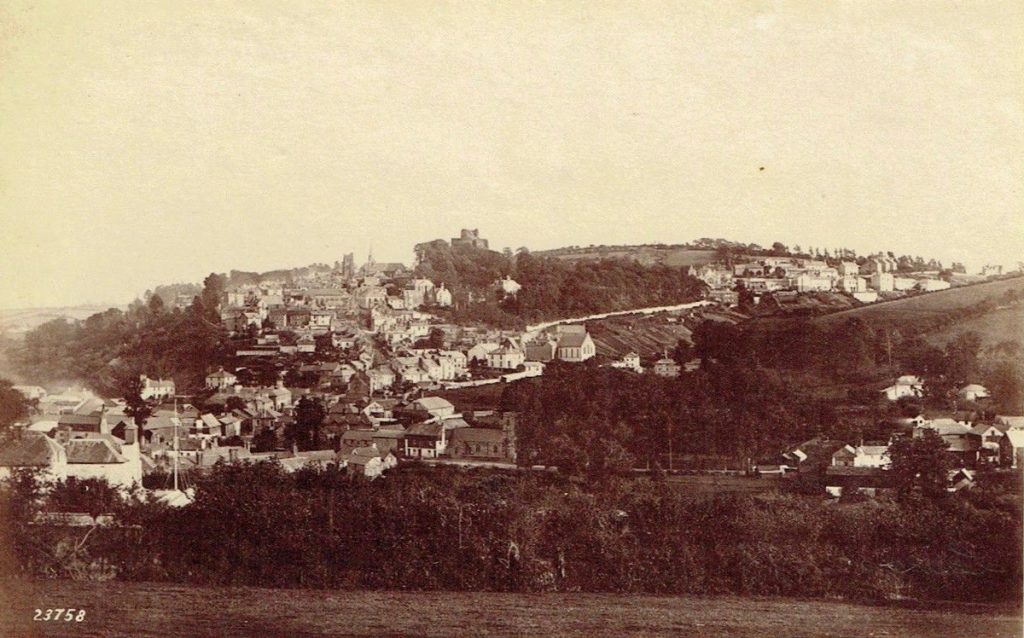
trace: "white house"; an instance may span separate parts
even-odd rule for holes
[[[140,395],[143,400],[147,400],[159,398],[173,397],[175,393],[175,385],[173,380],[155,379],[151,379],[144,375],[140,375],[141,384]]]
[[[384,471],[397,466],[397,460],[393,453],[389,452],[385,453],[381,451],[374,444],[368,447],[362,447],[354,449],[347,458],[347,468],[351,475],[359,475],[372,480],[380,476]]]
[[[487,355],[487,361],[488,367],[496,369],[507,369],[512,370],[523,364],[525,360],[525,354],[522,349],[513,339],[506,339],[500,347],[490,351]]]
[[[499,347],[499,344],[494,342],[480,342],[471,347],[467,352],[467,360],[470,364],[475,361],[487,362],[488,354]]]
[[[435,292],[435,300],[437,305],[443,307],[448,307],[452,305],[452,295],[450,290],[446,289],[445,285],[442,283],[440,287]]]
[[[115,486],[126,488],[142,483],[142,470],[138,439],[138,427],[132,424],[125,434],[126,439],[123,443],[111,435],[71,439],[66,442],[65,447],[67,454],[67,476],[81,479],[100,478]]]
[[[917,282],[917,289],[924,292],[931,292],[949,289],[951,285],[949,282],[937,279],[922,279]]]
[[[842,291],[850,293],[861,292],[865,292],[867,289],[867,281],[865,278],[855,275],[841,277],[838,282],[838,286]]]
[[[958,396],[961,400],[973,402],[991,397],[988,391],[984,386],[977,384],[968,384],[958,390]]]
[[[892,292],[895,288],[894,276],[888,272],[875,272],[871,274],[870,281],[871,288],[879,292]]]
[[[922,397],[924,386],[922,381],[916,376],[910,375],[905,375],[898,378],[894,384],[882,390],[888,400],[893,401],[906,397]]]
[[[838,271],[839,276],[844,278],[849,277],[857,277],[860,272],[859,266],[854,262],[844,261],[839,264]]]
[[[859,467],[884,468],[890,466],[890,460],[888,454],[888,445],[856,446],[845,445],[832,454],[832,466],[841,467]]]
[[[504,295],[509,296],[514,296],[521,290],[522,286],[517,282],[506,275],[506,277],[498,282],[498,286]]]
[[[205,379],[207,388],[219,391],[224,391],[229,390],[237,384],[238,380],[236,376],[230,372],[226,372],[223,368],[219,368],[217,371],[207,375]]]
[[[794,284],[797,290],[801,292],[822,291],[828,291],[832,289],[832,280],[826,277],[817,276],[810,273],[802,273],[795,278]]]
[[[624,356],[621,360],[612,363],[611,366],[615,368],[630,370],[634,372],[641,373],[642,371],[641,361],[639,355],[633,351]]]
[[[678,377],[680,375],[682,368],[675,360],[667,357],[662,357],[664,358],[657,360],[651,370],[652,373],[658,376],[670,378]]]

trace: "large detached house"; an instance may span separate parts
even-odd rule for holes
[[[488,367],[496,369],[505,369],[512,370],[523,364],[525,360],[525,354],[514,339],[505,339],[500,347],[488,352],[487,357]]]
[[[230,390],[237,384],[238,380],[235,375],[220,368],[217,371],[207,375],[205,379],[207,388],[222,391]]]
[[[445,453],[448,445],[447,430],[443,423],[435,421],[413,425],[405,432],[404,443],[405,455],[414,458],[437,458]]]
[[[679,376],[682,368],[676,361],[667,357],[657,360],[652,368],[653,375],[671,378]]]
[[[141,386],[140,395],[143,400],[173,397],[175,394],[175,384],[173,380],[155,379],[151,379],[144,375],[140,375]]]
[[[863,467],[882,468],[889,467],[888,445],[879,445],[857,446],[845,445],[832,454],[832,467]]]
[[[894,401],[906,397],[922,397],[924,386],[920,378],[912,375],[905,375],[898,378],[894,384],[886,388],[881,391],[889,401]]]

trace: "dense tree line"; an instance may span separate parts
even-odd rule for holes
[[[579,482],[554,474],[404,467],[375,482],[352,481],[334,469],[303,470],[289,476],[273,463],[258,464],[220,465],[198,482],[195,503],[177,510],[151,504],[110,504],[107,491],[95,489],[87,499],[82,486],[58,486],[48,503],[27,479],[3,491],[0,503],[9,533],[3,539],[4,570],[61,577],[117,577],[122,579],[232,585],[521,591],[604,591],[670,593],[772,595],[885,599],[899,596],[986,602],[1019,600],[1021,593],[1020,502],[985,487],[963,497],[826,504],[819,498],[780,494],[756,496],[692,496],[656,479],[617,479],[584,489]],[[27,524],[42,510],[70,508],[112,512],[118,525],[90,530]]]
[[[507,386],[500,401],[503,409],[518,412],[517,445],[521,464],[552,464],[568,471],[600,477],[623,467],[665,465],[670,451],[678,458],[683,455],[705,455],[753,462],[774,457],[787,446],[818,434],[842,437],[864,434],[839,417],[832,402],[809,399],[791,387],[784,376],[763,368],[717,364],[676,378],[642,375],[594,365],[571,365],[554,362],[540,378]]]
[[[417,246],[418,262],[416,274],[444,284],[452,290],[457,304],[452,313],[456,318],[481,321],[498,325],[507,325],[544,319],[577,316],[634,308],[682,303],[700,298],[704,288],[702,282],[688,275],[685,269],[665,266],[645,266],[630,260],[607,259],[583,262],[574,262],[532,255],[524,249],[513,255],[472,248],[453,248],[441,240]],[[508,275],[523,287],[518,294],[505,296],[493,284]]]
[[[981,337],[973,331],[961,332],[943,346],[933,344],[925,338],[935,325],[948,326],[951,319],[945,317],[929,321],[921,320],[896,326],[889,324],[872,324],[855,317],[829,325],[809,319],[765,323],[751,322],[740,324],[706,321],[697,326],[693,333],[693,353],[707,363],[716,362],[729,366],[746,365],[765,367],[787,375],[798,374],[810,375],[836,383],[866,383],[865,390],[878,390],[873,382],[892,379],[893,375],[916,374],[925,380],[925,406],[941,409],[964,407],[955,394],[957,389],[968,383],[982,383],[994,394],[990,409],[1005,414],[1020,414],[1024,409],[1024,369],[1021,365],[1019,341],[1006,341],[984,347]],[[871,405],[879,396],[868,391],[856,401]]]

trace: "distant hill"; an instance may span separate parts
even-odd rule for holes
[[[626,259],[635,261],[645,266],[660,265],[675,267],[709,264],[715,260],[716,251],[709,249],[698,249],[682,246],[648,245],[636,245],[634,246],[606,246],[572,247],[533,252],[534,255],[572,262],[605,259]]]
[[[123,309],[127,306],[111,305],[87,305],[67,307],[59,307],[12,309],[0,309],[0,335],[12,338],[19,338],[29,331],[45,323],[55,319],[64,318],[71,320],[83,320],[94,314],[106,311],[111,308]]]

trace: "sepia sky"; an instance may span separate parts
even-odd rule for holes
[[[494,248],[686,241],[700,237],[877,250],[964,261],[972,268],[1024,259],[1024,2],[923,2],[471,2],[22,2],[0,4],[0,308],[128,301],[156,284],[199,280],[210,271],[263,270],[339,260],[344,252],[410,262],[414,242],[456,235],[461,227],[478,227]]]

